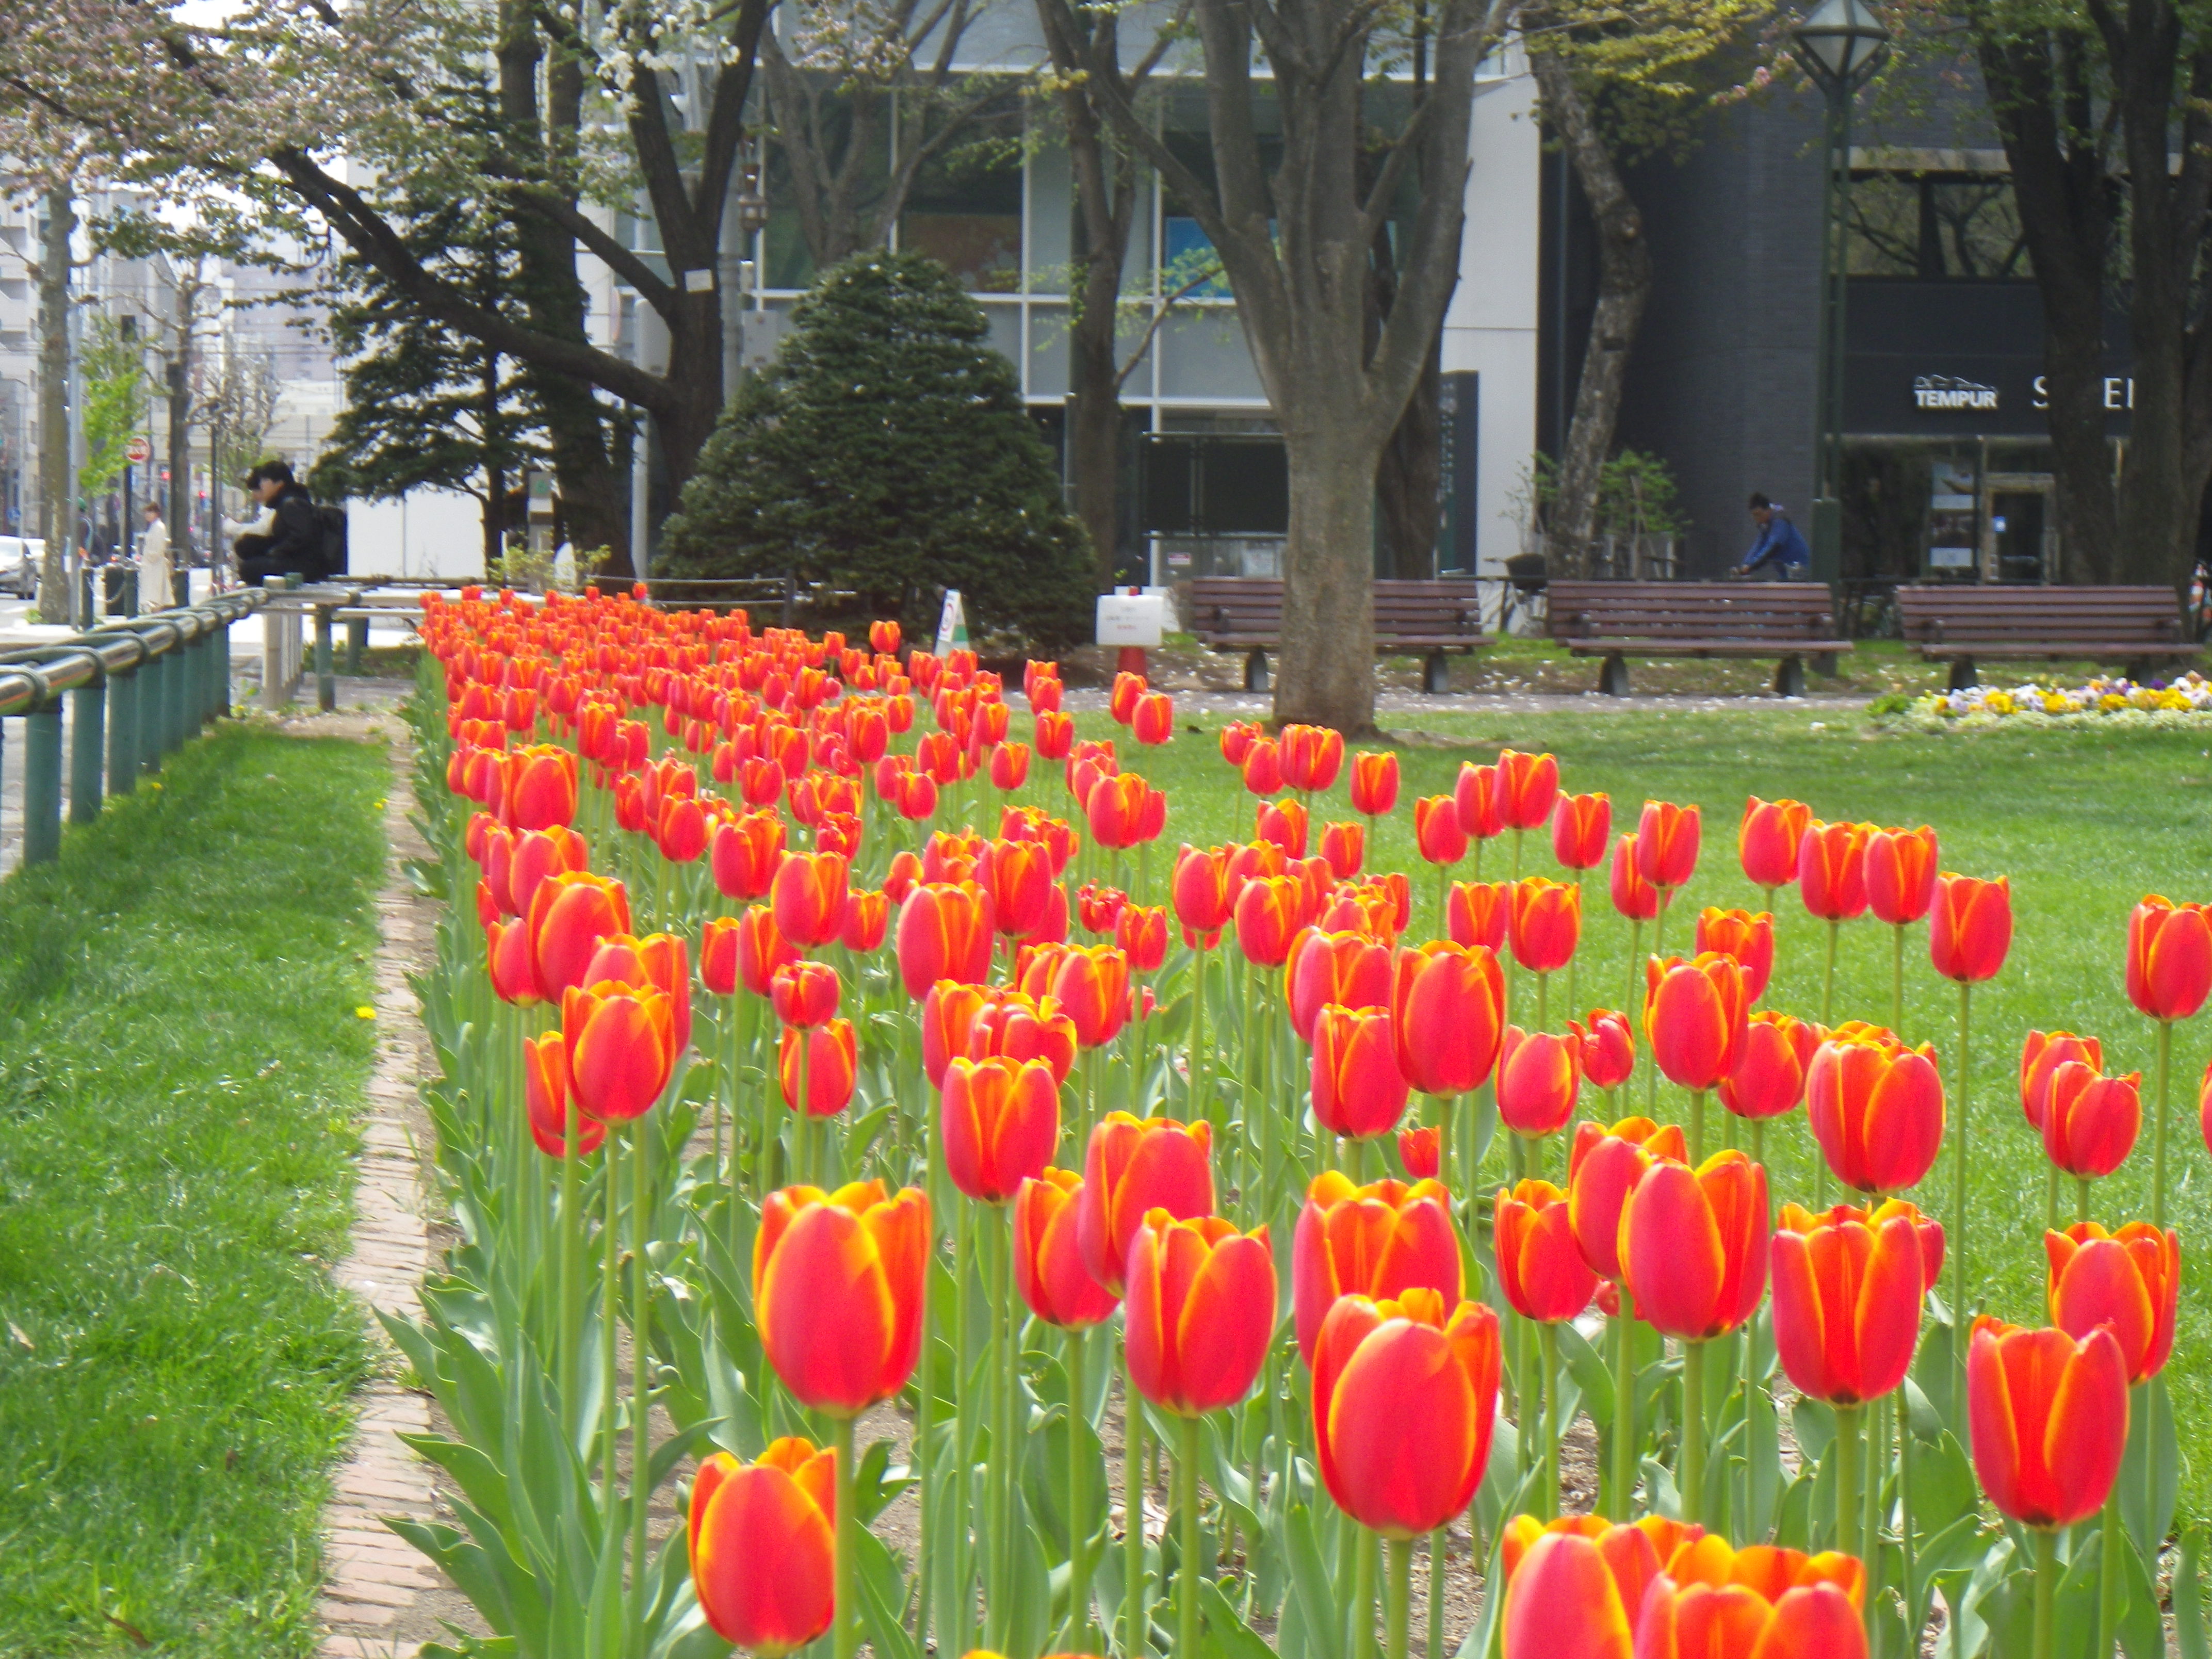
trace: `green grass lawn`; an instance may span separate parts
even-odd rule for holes
[[[1622,707],[1590,714],[1386,716],[1421,728],[1399,732],[1404,788],[1370,864],[1415,872],[1414,941],[1436,934],[1434,884],[1412,847],[1412,798],[1448,791],[1462,760],[1491,760],[1500,744],[1558,754],[1565,787],[1610,794],[1617,828],[1630,828],[1647,796],[1702,805],[1705,854],[1669,923],[1670,944],[1686,948],[1697,908],[1759,904],[1735,857],[1735,830],[1747,793],[1803,799],[1822,817],[1936,827],[1946,870],[2012,878],[2017,932],[2006,971],[1974,994],[1971,1258],[1987,1307],[2014,1321],[2042,1324],[2044,1156],[2017,1103],[2016,1065],[2022,1035],[2031,1027],[2073,1029],[2104,1038],[2108,1070],[2143,1069],[2148,1114],[2154,1030],[2125,1000],[2125,923],[2131,906],[2148,890],[2178,899],[2212,899],[2212,732],[2009,731],[1933,736],[1877,730],[1856,713],[1753,705],[1717,714]],[[1161,752],[1121,743],[1127,763],[1170,792],[1169,843],[1250,837],[1252,799],[1234,789],[1208,717]],[[2185,1260],[2212,1235],[2212,1166],[2197,1128],[2197,1082],[2212,1048],[2211,1012],[2176,1032],[2171,1157],[2181,1179],[2170,1220],[2181,1232]],[[2203,1270],[2185,1265],[2180,1342],[2169,1372],[2185,1449],[2212,1431],[2212,1297]],[[1778,962],[1765,1005],[1818,1017],[1825,931],[1788,890],[1778,896]],[[1834,1016],[1887,1021],[1891,931],[1868,919],[1844,928]],[[1609,907],[1601,869],[1586,889],[1582,1000],[1617,1007],[1627,991],[1629,928]],[[1924,924],[1910,935],[1905,1036],[1936,1043],[1951,1085],[1957,993],[1928,969]],[[1809,1142],[1800,1111],[1767,1137],[1775,1201],[1808,1199]],[[2098,1191],[2094,1211],[2108,1225],[2148,1212],[2148,1121],[2130,1164]],[[2212,1460],[2199,1460],[2185,1483],[2185,1510],[2212,1514]],[[1948,1218],[1948,1145],[1936,1173],[1915,1197]],[[1529,836],[1524,869],[1557,875],[1547,836]],[[1489,845],[1483,874],[1510,874],[1510,837]],[[1680,1115],[1681,1092],[1662,1086],[1661,1115]],[[1084,736],[1107,734],[1103,716],[1082,717]],[[1332,814],[1350,817],[1340,783],[1331,799]],[[1554,1024],[1567,1012],[1555,980]]]
[[[370,1000],[387,765],[381,748],[229,729],[173,757],[161,780],[67,839],[62,860],[0,883],[0,1654],[33,1656],[125,1653],[257,1656],[310,1652],[320,1569],[317,1531],[329,1464],[349,1431],[349,1395],[371,1361],[361,1314],[327,1273],[349,1224],[355,1121],[373,1053],[374,1027],[355,1012]]]

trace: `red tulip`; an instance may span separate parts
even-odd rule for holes
[[[1866,842],[1873,826],[1850,823],[1828,823],[1814,820],[1808,824],[1800,848],[1798,878],[1801,895],[1808,913],[1830,922],[1854,919],[1867,909]]]
[[[1275,740],[1257,736],[1249,743],[1241,766],[1242,776],[1245,789],[1256,795],[1267,796],[1274,794],[1284,786],[1279,747]]]
[[[505,811],[509,823],[517,830],[538,830],[570,825],[575,815],[578,782],[576,756],[560,745],[544,744],[514,750],[507,758],[504,782]]]
[[[1878,921],[1893,926],[1907,925],[1925,917],[1934,900],[1939,866],[1937,836],[1932,828],[1923,825],[1917,830],[1886,829],[1875,830],[1867,838],[1865,866],[1869,907]]]
[[[1671,1574],[1656,1582],[1638,1618],[1637,1651],[1656,1659],[1710,1654],[1719,1659],[1819,1655],[1819,1659],[1866,1659],[1869,1643],[1859,1604],[1845,1589],[1834,1583],[1815,1582],[1788,1589],[1774,1586],[1771,1595],[1739,1582],[1680,1584]],[[1739,1559],[1765,1552],[1765,1546],[1739,1552]],[[1856,1571],[1860,1565],[1850,1557],[1837,1557]],[[1726,1547],[1718,1539],[1704,1541]]]
[[[1255,841],[1268,842],[1280,848],[1289,859],[1298,860],[1305,857],[1309,818],[1304,806],[1296,799],[1287,799],[1279,801],[1261,803],[1255,810]]]
[[[799,959],[798,953],[778,931],[773,912],[766,906],[754,905],[735,921],[735,955],[739,980],[752,994],[763,997],[770,995],[775,975],[781,968]]]
[[[2008,878],[1989,881],[1945,873],[1940,876],[1931,918],[1929,946],[1932,963],[1940,975],[1964,983],[1987,981],[2002,968],[2013,934]]]
[[[1389,1006],[1352,1009],[1332,1004],[1319,1008],[1311,1029],[1311,1107],[1316,1120],[1330,1133],[1356,1139],[1373,1139],[1394,1129],[1403,1113],[1410,1091],[1393,1052],[1392,1015]]]
[[[1770,914],[1708,907],[1700,912],[1696,925],[1694,948],[1698,953],[1717,952],[1735,957],[1743,969],[1747,1002],[1757,1002],[1771,979],[1774,951],[1772,917]]]
[[[1014,1269],[1018,1289],[1032,1312],[1045,1322],[1065,1329],[1084,1329],[1105,1321],[1117,1306],[1120,1297],[1093,1279],[1084,1263],[1077,1230],[1083,1181],[1072,1172],[1048,1167],[1020,1186],[1013,1209]]]
[[[1212,1215],[1180,1220],[1156,1209],[1135,1229],[1128,1249],[1124,1315],[1128,1373],[1139,1393],[1155,1406],[1182,1416],[1197,1416],[1236,1403],[1251,1390],[1274,1328],[1277,1282],[1265,1225],[1243,1235],[1231,1223]]]
[[[799,961],[780,968],[770,982],[770,997],[777,1018],[787,1025],[809,1027],[820,1024],[836,1016],[842,991],[836,971],[828,964]]]
[[[1615,840],[1610,866],[1609,895],[1614,908],[1624,919],[1637,922],[1651,921],[1659,914],[1660,891],[1642,875],[1638,851],[1638,836],[1626,833]]]
[[[1639,874],[1650,885],[1669,892],[1686,884],[1694,872],[1699,852],[1700,814],[1698,806],[1680,806],[1671,802],[1645,801],[1636,834],[1635,856]]]
[[[1139,743],[1150,745],[1164,744],[1172,737],[1174,726],[1173,699],[1164,692],[1147,691],[1137,699],[1129,722],[1133,735]]]
[[[1914,1185],[1928,1173],[1940,1148],[1945,1124],[1945,1096],[1931,1044],[1911,1049],[1885,1030],[1853,1022],[1837,1028],[1816,1051],[1807,1073],[1808,1122],[1833,1173],[1845,1185],[1867,1193],[1896,1192]]]
[[[1646,1117],[1632,1116],[1607,1127],[1589,1121],[1577,1126],[1571,1146],[1568,1199],[1570,1222],[1586,1262],[1601,1278],[1616,1281],[1622,1277],[1619,1222],[1628,1195],[1649,1167],[1662,1159],[1681,1163],[1686,1155],[1683,1132],[1678,1125],[1657,1125]]]
[[[1284,781],[1292,789],[1310,793],[1326,791],[1332,786],[1342,765],[1345,751],[1342,734],[1330,728],[1289,723],[1281,729],[1279,745]]]
[[[830,1117],[842,1112],[851,1101],[857,1079],[857,1048],[854,1030],[848,1020],[833,1019],[811,1029],[785,1027],[779,1044],[779,1080],[784,1104],[794,1111],[800,1110],[800,1043],[805,1042],[805,1112],[811,1117]]]
[[[1496,1063],[1504,1023],[1504,979],[1495,956],[1489,949],[1432,942],[1417,950],[1401,950],[1396,958],[1395,1008],[1398,1066],[1412,1087],[1425,1095],[1449,1096],[1469,1092],[1488,1079]]]
[[[1297,933],[1287,961],[1285,995],[1293,1028],[1302,1041],[1312,1042],[1316,1018],[1324,1004],[1339,1004],[1347,1009],[1389,1009],[1395,974],[1390,950],[1362,933],[1350,932],[1324,933],[1310,927]]]
[[[1116,773],[1098,778],[1085,798],[1086,817],[1093,840],[1101,847],[1122,849],[1157,837],[1164,822],[1165,797],[1137,775]]]
[[[1087,946],[1069,946],[1060,959],[1052,981],[1051,993],[1073,1022],[1079,1045],[1094,1049],[1114,1041],[1130,1015],[1129,963],[1121,951],[1112,945]]]
[[[1468,837],[1479,841],[1494,838],[1503,833],[1504,823],[1498,767],[1463,763],[1455,783],[1454,805],[1462,831]]]
[[[1556,1323],[1579,1316],[1596,1292],[1598,1279],[1580,1253],[1572,1228],[1567,1194],[1547,1181],[1523,1180],[1510,1191],[1501,1187],[1495,1198],[1494,1239],[1499,1285],[1510,1305],[1523,1317],[1541,1323]]]
[[[688,947],[683,940],[668,933],[653,933],[641,939],[623,934],[602,939],[585,970],[583,982],[594,988],[605,981],[617,981],[627,987],[659,988],[670,1000],[674,1048],[679,1053],[689,1045],[691,1029],[690,975]]]
[[[1264,736],[1263,728],[1256,722],[1232,721],[1224,725],[1219,732],[1218,742],[1223,760],[1231,767],[1241,769],[1252,744]]]
[[[760,1659],[776,1659],[808,1645],[827,1632],[835,1618],[835,1449],[817,1449],[806,1439],[787,1437],[770,1443],[757,1462],[747,1465],[727,1452],[716,1452],[702,1463],[694,1481],[689,1516],[689,1560],[699,1608],[717,1635]]]
[[[1592,1086],[1603,1090],[1616,1089],[1626,1082],[1633,1072],[1635,1051],[1632,1026],[1626,1014],[1600,1009],[1590,1010],[1586,1026],[1571,1021],[1569,1028],[1583,1037],[1584,1076]]]
[[[1446,1191],[1431,1179],[1419,1179],[1411,1185],[1389,1179],[1359,1187],[1338,1170],[1328,1170],[1311,1182],[1294,1231],[1291,1263],[1295,1322],[1301,1354],[1312,1364],[1313,1346],[1328,1311],[1340,1296],[1355,1293],[1382,1300],[1395,1299],[1415,1287],[1431,1288],[1455,1304],[1462,1292],[1462,1259]]]
[[[2180,1263],[2178,1234],[2137,1220],[2109,1233],[2094,1222],[2080,1222],[2063,1231],[2047,1231],[2045,1239],[2049,1263],[2048,1303],[2051,1323],[2078,1340],[2100,1328],[2109,1331],[2118,1343],[2130,1384],[2146,1382],[2163,1370],[2175,1341]]]
[[[1183,927],[1203,935],[1224,927],[1232,916],[1230,883],[1231,849],[1220,847],[1200,848],[1187,846],[1179,850],[1170,880],[1170,894],[1177,918]]]
[[[1707,951],[1690,959],[1648,957],[1644,1027],[1658,1070],[1671,1081],[1691,1090],[1711,1090],[1732,1072],[1745,1041],[1747,1002],[1741,969],[1734,957]]]
[[[1394,810],[1399,789],[1399,758],[1394,751],[1371,751],[1357,754],[1352,759],[1350,783],[1351,804],[1355,811],[1369,817],[1385,816]]]
[[[1580,1038],[1572,1033],[1527,1032],[1509,1024],[1504,1033],[1498,1066],[1497,1103],[1500,1121],[1514,1133],[1535,1139],[1563,1128],[1571,1116],[1580,1089],[1582,1059]]]
[[[603,1122],[629,1121],[649,1110],[667,1085],[678,1049],[672,1000],[658,988],[606,981],[589,988],[571,987],[563,994],[562,1033],[566,1048],[570,1087],[580,1109]]]
[[[549,1000],[584,982],[581,977],[601,938],[630,932],[630,914],[625,889],[621,882],[586,872],[568,872],[552,876],[539,884],[528,918],[538,985]]]
[[[1461,825],[1455,804],[1449,797],[1436,796],[1419,799],[1413,804],[1417,848],[1420,856],[1431,864],[1454,865],[1467,854],[1468,836]]]
[[[973,1010],[965,1055],[970,1060],[1002,1059],[1018,1064],[1039,1060],[1049,1068],[1056,1087],[1066,1082],[1079,1050],[1077,1025],[1052,995],[1036,999],[1018,993],[988,993],[989,999]],[[951,981],[941,981],[932,995],[939,994]],[[944,1087],[941,1072],[933,1086]]]
[[[752,1256],[753,1298],[758,1331],[768,1360],[801,1405],[832,1416],[852,1417],[902,1389],[919,1357],[931,1231],[927,1197],[914,1187],[891,1195],[879,1181],[852,1183],[833,1194],[801,1185],[770,1194],[763,1203]]]
[[[671,797],[663,799],[654,838],[664,857],[680,864],[694,862],[706,852],[708,831],[708,822],[698,799],[690,797]]]
[[[1358,874],[1364,861],[1366,826],[1357,822],[1332,822],[1323,826],[1319,849],[1338,881],[1348,881]]]
[[[1620,1253],[1624,1280],[1638,1316],[1662,1333],[1685,1340],[1708,1340],[1735,1330],[1754,1313],[1763,1297],[1768,1264],[1769,1210],[1765,1171],[1736,1151],[1723,1151],[1696,1169],[1672,1160],[1656,1161],[1643,1174],[1623,1205],[1620,1226]]]
[[[1164,963],[1169,940],[1166,908],[1133,905],[1125,906],[1115,919],[1113,930],[1115,945],[1124,953],[1133,971],[1149,974],[1158,970]]]
[[[2081,1179],[2101,1178],[2115,1172],[2131,1152],[2141,1125],[2140,1072],[2107,1079],[2085,1062],[2069,1061],[2058,1066],[2051,1076],[2041,1128],[2045,1150],[2056,1169]]]
[[[556,1158],[567,1156],[567,1133],[574,1102],[569,1085],[566,1040],[562,1032],[555,1031],[525,1040],[526,1109],[533,1140],[542,1153]],[[574,1113],[579,1156],[587,1156],[599,1149],[606,1133],[605,1125],[576,1109]]]
[[[1824,1027],[1773,1011],[1762,1009],[1748,1017],[1743,1047],[1730,1073],[1719,1083],[1719,1097],[1729,1112],[1746,1119],[1766,1119],[1788,1113],[1804,1098],[1806,1079],[1814,1054],[1826,1035]]]
[[[1118,1295],[1124,1286],[1129,1241],[1151,1210],[1160,1208],[1178,1219],[1208,1215],[1213,1208],[1210,1125],[1203,1121],[1188,1126],[1165,1117],[1141,1120],[1114,1111],[1093,1128],[1087,1149],[1078,1224],[1085,1262],[1093,1279]]]
[[[1911,1216],[1897,1213],[1875,1224],[1847,1217],[1813,1215],[1787,1205],[1772,1238],[1773,1319],[1777,1352],[1784,1369],[1802,1394],[1836,1405],[1856,1406],[1898,1389],[1911,1365],[1928,1279],[1918,1232]]]
[[[1447,894],[1447,928],[1454,943],[1465,946],[1480,945],[1497,952],[1507,947],[1511,908],[1510,883],[1453,883]]]
[[[883,890],[893,907],[902,906],[907,896],[915,884],[926,878],[921,859],[912,850],[902,850],[894,854],[886,870]]]
[[[947,1171],[955,1187],[969,1197],[995,1205],[1013,1198],[1024,1182],[1041,1174],[1049,1162],[1060,1136],[1059,1085],[1049,1066],[1040,1060],[1020,1063],[1003,1059],[977,1060],[951,1060],[944,1079],[942,1101],[944,1146]]]
[[[1138,702],[1147,690],[1147,680],[1144,675],[1124,672],[1116,673],[1111,685],[1109,713],[1116,724],[1127,726],[1133,720]]]
[[[1055,882],[1050,850],[1038,842],[1001,840],[988,843],[978,863],[975,879],[990,895],[995,931],[1015,938],[1032,933],[1046,919],[1048,901]]]
[[[771,885],[771,903],[780,933],[802,952],[831,942],[838,937],[842,927],[848,886],[848,860],[836,854],[787,853],[778,866]]]
[[[1323,1483],[1346,1515],[1385,1537],[1403,1540],[1441,1527],[1467,1507],[1488,1465],[1502,1358],[1497,1316],[1480,1302],[1449,1304],[1432,1291],[1415,1289],[1395,1301],[1345,1297],[1331,1310],[1316,1346],[1313,1391],[1316,1451]]]
[[[841,942],[848,950],[865,955],[881,947],[888,933],[890,903],[887,892],[849,890],[840,937]]]
[[[492,988],[501,1001],[518,1006],[532,1006],[547,1000],[538,983],[529,929],[520,918],[509,922],[492,921],[486,926],[486,961]]]
[[[2026,1526],[2052,1530],[2083,1521],[2101,1509],[2117,1476],[2125,1444],[2129,1410],[2126,1357],[2111,1331],[2100,1326],[2079,1340],[2056,1328],[2028,1330],[1984,1316],[1974,1322],[1966,1367],[1969,1420],[1974,1463],[1984,1490],[1997,1510]]]
[[[897,954],[902,984],[909,999],[920,999],[938,980],[949,978],[978,985],[989,977],[994,939],[994,909],[988,892],[971,881],[918,884],[910,890],[901,908],[897,930]]]
[[[1796,880],[1801,843],[1811,820],[1810,808],[1802,802],[1786,799],[1768,802],[1753,796],[1747,799],[1739,832],[1739,857],[1744,874],[1753,884],[1771,890]]]
[[[1551,819],[1554,857],[1563,866],[1581,871],[1594,868],[1605,860],[1612,834],[1609,797],[1602,793],[1581,795],[1559,794]]]
[[[1441,1163],[1441,1130],[1435,1126],[1402,1127],[1399,1132],[1398,1143],[1401,1163],[1408,1176],[1416,1181],[1434,1179],[1439,1172]]]
[[[2022,1109],[2029,1125],[2040,1132],[2053,1077],[2058,1066],[2070,1060],[2081,1060],[2094,1070],[2102,1069],[2101,1043],[2098,1038],[2079,1036],[2066,1031],[2041,1032],[2032,1029],[2024,1039],[2020,1065],[2020,1089]]]
[[[952,1058],[969,1054],[974,1029],[983,1011],[998,994],[978,985],[945,979],[933,985],[921,1000],[920,1018],[924,1073],[933,1088],[941,1089],[947,1066]]]
[[[1531,876],[1511,884],[1510,904],[1510,935],[1514,958],[1524,970],[1541,974],[1559,970],[1572,959],[1580,936],[1580,887]]]
[[[1249,963],[1264,967],[1281,966],[1287,959],[1290,947],[1302,923],[1303,884],[1293,877],[1258,878],[1246,883],[1235,904],[1237,945]]]
[[[1041,710],[1035,714],[1034,735],[1036,755],[1042,760],[1062,761],[1068,757],[1073,742],[1074,730],[1072,715],[1056,710]]]
[[[2138,1009],[2153,1018],[2169,1021],[2193,1017],[2212,991],[2212,911],[2192,902],[2177,906],[2155,893],[2144,898],[2130,915],[2126,981],[2128,996]]]
[[[529,915],[538,885],[556,874],[588,868],[588,849],[584,838],[570,830],[556,826],[538,831],[526,832],[514,837],[507,878],[512,906],[509,915]]]
[[[993,748],[988,775],[993,787],[1000,791],[1009,793],[1022,788],[1027,781],[1031,752],[1029,744],[1002,741]]]

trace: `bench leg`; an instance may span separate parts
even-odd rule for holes
[[[1840,671],[1838,654],[1834,653],[1814,653],[1810,661],[1810,666],[1813,672],[1825,678],[1835,678]]]
[[[2156,665],[2149,659],[2138,659],[2125,664],[2123,674],[2132,683],[2138,685],[2147,684],[2156,673]]]
[[[1953,659],[1949,669],[1948,689],[1952,691],[1960,691],[1975,687],[1978,684],[1976,666],[1972,659],[1966,657]]]
[[[1629,670],[1625,658],[1618,653],[1606,656],[1601,664],[1598,688],[1601,694],[1611,696],[1626,697],[1631,695]]]
[[[1425,695],[1437,696],[1448,694],[1449,690],[1448,659],[1441,648],[1430,653],[1425,660],[1423,668],[1422,690]]]
[[[1255,648],[1249,652],[1245,663],[1243,680],[1244,690],[1249,692],[1265,692],[1270,690],[1269,666],[1265,651]]]
[[[1779,659],[1774,682],[1775,696],[1786,698],[1802,697],[1805,690],[1805,665],[1802,659],[1798,657],[1786,657]]]

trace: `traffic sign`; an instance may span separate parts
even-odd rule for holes
[[[131,465],[143,465],[151,460],[154,452],[150,439],[143,435],[131,437],[126,447],[126,459]]]

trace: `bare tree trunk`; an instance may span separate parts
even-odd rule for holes
[[[1561,134],[1598,231],[1600,251],[1600,286],[1560,466],[1550,530],[1548,555],[1553,569],[1581,576],[1590,574],[1589,554],[1595,538],[1601,473],[1613,447],[1627,365],[1651,287],[1652,264],[1640,217],[1571,70],[1555,51],[1541,47],[1541,36],[1528,37],[1530,64],[1547,114]]]
[[[1383,577],[1424,579],[1433,574],[1441,514],[1441,481],[1440,349],[1432,350],[1405,410],[1382,450],[1376,479],[1377,532],[1376,574]]]
[[[68,623],[71,608],[64,553],[76,528],[69,404],[71,243],[76,218],[72,188],[64,183],[52,185],[46,194],[46,219],[39,267],[40,313],[40,532],[45,540],[39,600],[40,621],[55,625]]]

